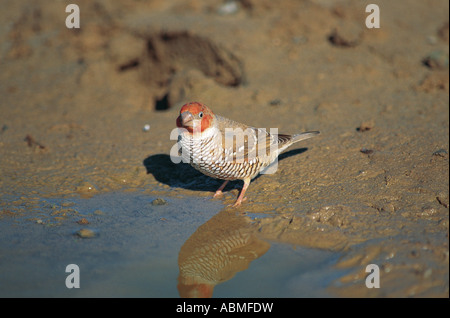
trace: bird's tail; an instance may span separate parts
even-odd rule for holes
[[[321,133],[318,131],[308,131],[310,132],[305,132],[298,134],[292,135],[292,143],[298,142],[303,140],[311,138],[316,136]]]
[[[310,131],[308,132],[304,132],[299,134],[291,135],[278,135],[278,141],[279,153],[281,153],[282,152],[293,144],[300,141],[311,138],[319,134],[321,132],[317,131]]]

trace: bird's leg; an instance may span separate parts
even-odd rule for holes
[[[219,188],[215,193],[213,197],[214,198],[215,198],[222,195],[223,194],[222,191],[226,186],[228,184],[229,180],[226,180]]]
[[[237,200],[233,206],[233,207],[237,207],[241,205],[242,201],[246,200],[245,199],[244,196],[247,189],[250,183],[251,179],[244,179],[244,184],[239,196]]]

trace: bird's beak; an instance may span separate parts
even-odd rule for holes
[[[181,114],[180,114],[182,126],[185,127],[193,127],[194,124],[193,119],[194,121],[193,115],[188,111],[186,111]]]

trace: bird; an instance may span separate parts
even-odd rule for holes
[[[294,143],[316,136],[321,132],[317,131],[309,131],[291,135],[285,134],[278,134],[276,129],[275,133],[262,128],[257,128],[226,118],[214,113],[209,107],[199,102],[189,102],[181,107],[179,115],[175,121],[178,128],[178,153],[183,161],[202,173],[213,178],[224,180],[224,182],[214,194],[214,198],[219,197],[229,181],[243,180],[244,184],[240,193],[233,207],[239,207],[245,199],[245,194],[252,180],[275,162],[280,154]]]

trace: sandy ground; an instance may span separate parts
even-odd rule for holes
[[[26,214],[39,198],[79,194],[83,196],[123,189],[140,189],[168,196],[211,196],[220,182],[201,175],[188,166],[172,164],[169,155],[175,142],[170,136],[181,105],[190,101],[204,102],[217,113],[256,127],[276,127],[284,134],[320,129],[321,136],[304,142],[281,157],[276,174],[259,176],[250,185],[245,202],[237,213],[261,213],[269,216],[258,221],[258,233],[265,239],[342,252],[336,267],[350,271],[329,289],[335,296],[366,297],[449,297],[448,207],[449,203],[449,6],[448,1],[298,1],[242,0],[226,6],[223,1],[77,1],[81,11],[81,29],[67,29],[65,25],[67,1],[0,2],[0,197],[15,196],[14,202],[0,201],[0,217]],[[382,287],[378,289],[361,288],[367,274],[364,269],[371,263],[380,266]],[[372,2],[379,4],[381,21],[380,29],[365,28],[366,5]],[[228,186],[223,201],[228,204],[234,201],[242,184],[236,181]]]

